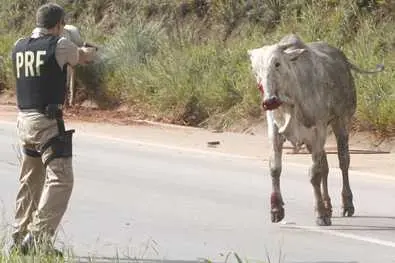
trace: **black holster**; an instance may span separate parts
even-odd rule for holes
[[[50,104],[46,106],[45,110],[45,114],[47,118],[52,119],[62,119],[63,117],[63,113],[61,109],[60,109],[58,104]]]
[[[43,166],[47,166],[49,162],[56,158],[63,158],[72,157],[72,136],[75,131],[74,129],[65,131],[64,123],[63,119],[59,118],[56,118],[59,133],[58,135],[53,137],[46,142],[41,148],[40,152],[43,154],[47,149],[51,147],[52,151],[52,154],[45,161]]]

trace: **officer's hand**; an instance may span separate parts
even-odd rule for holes
[[[87,42],[84,42],[82,46],[85,47],[91,47],[96,49],[96,51],[98,51],[98,47],[97,46]]]
[[[82,64],[86,64],[93,61],[95,57],[96,53],[96,48],[92,47],[80,47],[79,50],[79,58],[80,56],[79,63]]]

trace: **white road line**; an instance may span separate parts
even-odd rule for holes
[[[304,230],[312,232],[327,234],[334,236],[351,239],[364,242],[375,244],[388,247],[395,248],[395,242],[380,239],[363,236],[347,233],[342,232],[328,229],[324,229],[319,227],[306,226],[298,225],[286,225],[286,227],[281,227],[284,228],[291,228]]]

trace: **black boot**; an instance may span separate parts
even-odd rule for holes
[[[38,249],[39,250],[45,254],[49,255],[53,255],[57,257],[63,257],[63,253],[60,251],[54,248],[50,242],[44,242],[42,239],[40,240],[33,235],[32,233],[28,233],[23,240],[20,246],[20,251],[23,255],[32,254],[36,254]]]
[[[20,245],[24,237],[25,235],[26,237],[27,232],[23,231],[17,231],[19,232],[14,232],[12,235],[12,239],[13,243],[12,244],[9,248],[9,254],[13,254],[18,252],[20,249]]]
[[[17,254],[20,250],[20,244],[15,242],[10,246],[9,251],[10,256],[12,254]]]

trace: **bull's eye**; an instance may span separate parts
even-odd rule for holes
[[[278,62],[277,63],[276,61],[275,66],[277,69],[280,65],[280,63]]]

